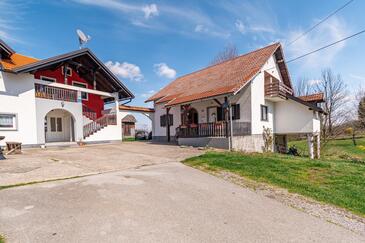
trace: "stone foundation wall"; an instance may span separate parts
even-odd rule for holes
[[[199,147],[211,147],[215,148],[228,149],[228,138],[224,137],[198,137],[196,138],[179,138],[178,140],[178,144],[181,145]]]
[[[232,146],[233,150],[247,152],[263,152],[264,148],[264,142],[263,135],[261,134],[251,134],[253,135],[241,136],[235,136],[233,137]]]

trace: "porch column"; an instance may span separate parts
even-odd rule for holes
[[[123,138],[122,129],[122,123],[121,119],[122,120],[119,109],[119,96],[118,92],[114,93],[113,94],[113,95],[115,103],[115,108],[116,122],[118,130],[119,136],[118,134],[118,138],[122,139]]]
[[[317,141],[317,147],[316,154],[317,152],[316,156],[318,160],[319,159],[321,155],[321,146],[320,133],[318,133],[316,137]]]
[[[308,150],[310,159],[314,159],[314,143],[313,134],[307,134],[307,136]]]

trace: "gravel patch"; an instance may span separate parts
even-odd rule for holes
[[[257,193],[278,201],[286,205],[300,210],[311,215],[343,227],[347,229],[365,236],[365,219],[346,210],[335,206],[322,203],[298,194],[288,192],[286,189],[275,187],[264,183],[260,183],[237,175],[233,173],[225,171],[206,171],[209,173],[216,176],[256,192]]]

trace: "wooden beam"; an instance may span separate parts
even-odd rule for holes
[[[222,105],[219,101],[218,99],[214,98],[214,100],[221,108]]]

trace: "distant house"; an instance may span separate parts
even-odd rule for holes
[[[41,60],[25,56],[17,53],[0,39],[0,136],[6,136],[2,143],[12,141],[19,142],[29,146],[37,146],[48,143],[59,142],[76,142],[80,141],[89,142],[121,140],[122,136],[122,115],[119,111],[119,102],[132,100],[134,96],[122,82],[88,49],[83,49]],[[115,108],[108,112],[104,111],[104,104],[111,104]]]
[[[137,121],[135,117],[133,115],[129,114],[122,118],[122,119],[123,138],[134,138],[135,136],[135,125]]]
[[[317,104],[323,101],[323,94],[318,94],[307,97],[295,97],[292,84],[284,58],[282,47],[279,42],[229,60],[180,77],[169,84],[151,97],[146,102],[154,102],[155,113],[153,120],[153,139],[159,141],[176,141],[182,145],[208,146],[223,148],[231,147],[236,150],[255,152],[265,149],[265,139],[263,135],[265,129],[270,131],[273,141],[272,148],[277,151],[287,151],[287,136],[291,134],[307,134],[312,156],[314,156],[314,143],[317,142],[319,151],[320,122],[319,116],[323,111]]]

